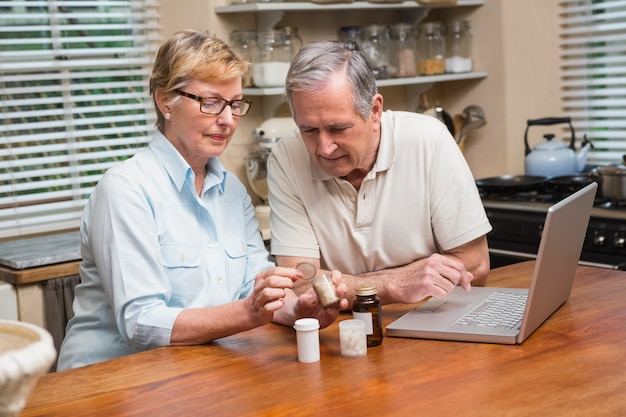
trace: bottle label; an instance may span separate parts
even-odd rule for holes
[[[372,313],[368,312],[354,312],[353,310],[353,317],[354,319],[358,319],[363,321],[367,324],[365,326],[367,335],[372,335],[373,333],[373,321],[372,317],[373,317]]]

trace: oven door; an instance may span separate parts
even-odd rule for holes
[[[491,268],[495,268],[499,267],[513,264],[525,261],[532,260],[536,259],[536,254],[530,254],[521,252],[504,250],[491,248],[489,249],[490,263]]]
[[[537,256],[531,253],[490,248],[489,253],[491,265],[491,268],[495,268],[508,265],[530,260],[535,260]],[[622,260],[614,257],[607,257],[601,258],[596,254],[583,252],[578,263],[579,265],[616,270],[626,270],[626,262],[619,262]]]
[[[493,268],[536,259],[546,213],[529,210],[515,210],[492,207],[486,207],[486,213],[493,227],[492,231],[487,235],[491,266]],[[619,270],[626,270],[626,245],[622,243],[626,240],[626,223],[620,219],[591,217],[579,262],[580,265]]]

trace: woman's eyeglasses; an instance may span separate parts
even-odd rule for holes
[[[240,99],[228,101],[222,98],[214,97],[201,97],[176,89],[175,92],[180,95],[198,101],[200,104],[200,112],[211,115],[219,115],[227,106],[231,107],[232,116],[238,117],[245,116],[248,112],[252,104],[251,100],[244,99]]]

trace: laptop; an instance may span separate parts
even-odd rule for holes
[[[504,344],[521,344],[569,298],[574,279],[598,185],[594,182],[550,207],[547,212],[536,261],[529,289],[486,287],[473,287],[469,293],[457,286],[445,299],[431,299],[397,319],[386,327],[386,336]],[[503,306],[514,310],[512,319],[503,311],[489,312]],[[490,316],[485,321],[480,315]]]

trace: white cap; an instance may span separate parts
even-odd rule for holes
[[[296,331],[308,331],[315,330],[319,329],[320,325],[318,320],[314,318],[302,318],[304,319],[299,319],[295,321],[295,325],[293,326]]]

